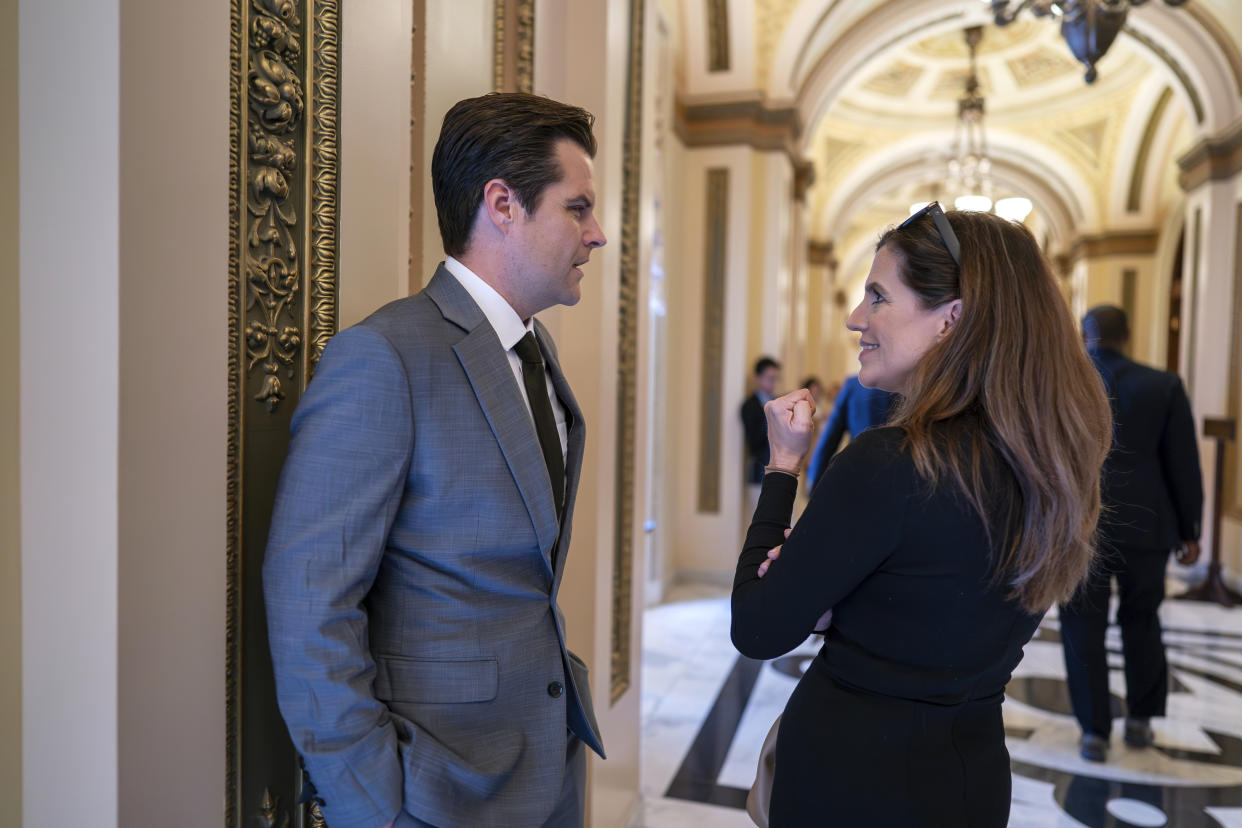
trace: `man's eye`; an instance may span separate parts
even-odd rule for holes
[[[580,218],[584,215],[585,211],[585,207],[578,205],[573,205],[569,207],[570,212],[576,217]]]
[[[872,295],[873,297],[871,303],[872,305],[879,304],[880,302],[884,301],[884,297],[878,293],[873,293]]]

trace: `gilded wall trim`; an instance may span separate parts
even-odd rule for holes
[[[310,225],[309,338],[307,380],[312,375],[328,341],[338,328],[338,283],[339,131],[340,25],[338,0],[314,0],[312,52],[311,159]]]
[[[729,184],[729,169],[721,168],[707,170],[705,205],[705,266],[702,311],[702,355],[700,384],[697,507],[699,513],[716,514],[720,512],[720,500],[723,394],[723,359]]]
[[[1154,105],[1144,130],[1131,174],[1126,207],[1127,212],[1134,213],[1140,212],[1144,176],[1157,132],[1164,118],[1165,112],[1174,95],[1171,87],[1165,86]]]
[[[1242,422],[1242,204],[1237,204],[1235,216],[1235,247],[1233,293],[1233,307],[1231,326],[1232,345],[1230,349],[1227,409],[1229,418],[1236,424]],[[1236,438],[1226,443],[1224,468],[1221,472],[1224,476],[1224,490],[1222,499],[1223,513],[1237,520],[1242,520],[1242,441]],[[1214,539],[1214,543],[1219,543],[1220,539]]]
[[[296,758],[275,706],[258,577],[277,475],[287,442],[289,416],[337,322],[339,43],[339,0],[233,0],[230,13],[229,354],[226,587],[226,825],[232,828],[253,824],[290,824],[289,803],[297,802],[301,793]],[[292,815],[301,826],[304,813]]]
[[[645,0],[631,0],[627,75],[625,136],[623,152],[623,178],[618,319],[618,351],[613,570],[610,664],[610,699],[613,704],[629,689],[632,666],[631,622],[632,618],[633,570],[635,558],[634,529],[635,459],[637,408],[639,285],[640,276],[639,236],[639,201],[641,193]]]
[[[1242,119],[1238,119],[1218,135],[1202,140],[1178,159],[1179,172],[1179,183],[1183,190],[1188,192],[1209,181],[1231,178],[1242,171]]]
[[[493,44],[493,87],[495,91],[533,92],[535,33],[534,23],[535,11],[535,0],[495,0],[494,9]]]
[[[705,0],[708,44],[708,72],[721,72],[730,70],[730,55],[728,5],[728,0]]]
[[[229,315],[226,488],[226,749],[225,789],[227,798],[225,820],[227,828],[237,828],[241,823],[236,793],[239,787],[240,737],[238,659],[240,588],[238,577],[241,548],[240,509],[241,382],[242,376],[240,338],[235,334],[241,318],[241,243],[240,238],[242,132],[241,59],[244,23],[240,0],[232,0],[230,21],[230,97],[229,211],[228,308]]]

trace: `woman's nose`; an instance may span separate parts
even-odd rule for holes
[[[854,332],[862,332],[865,328],[865,313],[863,310],[863,304],[861,301],[853,310],[848,317],[846,321],[846,328]]]

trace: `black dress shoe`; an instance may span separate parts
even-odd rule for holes
[[[1143,748],[1153,745],[1154,735],[1149,719],[1137,718],[1127,718],[1125,723],[1124,740],[1127,745],[1136,748]]]
[[[1095,734],[1087,733],[1082,736],[1080,747],[1080,756],[1089,761],[1101,763],[1106,762],[1109,743],[1107,739]]]

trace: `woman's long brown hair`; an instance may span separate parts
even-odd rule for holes
[[[946,215],[961,244],[961,269],[949,255],[930,216],[884,234],[876,247],[894,250],[902,260],[902,277],[928,309],[961,298],[962,310],[954,326],[918,363],[891,424],[902,426],[917,469],[933,486],[946,475],[965,495],[989,529],[995,556],[994,573],[1026,610],[1038,614],[1055,602],[1068,600],[1091,567],[1099,515],[1101,468],[1111,443],[1111,414],[1103,383],[1089,359],[1055,279],[1034,238],[1023,226],[986,213],[949,211]],[[1002,468],[1013,483],[1013,497],[1001,498],[989,488],[987,468]],[[1006,503],[1005,514],[994,514],[1000,503]]]

